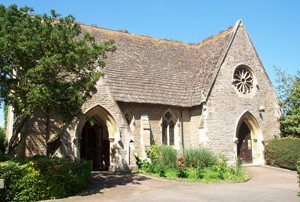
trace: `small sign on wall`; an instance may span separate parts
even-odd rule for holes
[[[253,149],[252,148],[251,140],[249,140],[247,141],[248,149],[249,150]]]

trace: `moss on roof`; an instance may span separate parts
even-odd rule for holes
[[[104,70],[105,74],[105,80],[114,97],[118,101],[144,103],[162,104],[188,107],[198,105],[201,103],[203,93],[208,92],[209,84],[214,78],[213,77],[218,68],[217,64],[222,59],[224,52],[229,45],[234,28],[231,28],[205,40],[197,44],[188,44],[171,40],[159,39],[147,36],[142,36],[121,31],[115,31],[94,26],[81,25],[83,30],[93,35],[98,42],[102,42],[108,39],[114,39],[117,46],[117,50],[114,54],[109,54],[106,66]]]

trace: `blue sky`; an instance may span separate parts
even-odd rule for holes
[[[15,3],[20,7],[26,5],[34,8],[36,14],[49,13],[50,9],[54,9],[64,16],[71,14],[75,17],[77,22],[93,25],[115,30],[125,30],[135,34],[151,36],[157,38],[178,40],[186,43],[195,42],[199,42],[213,35],[217,34],[222,30],[226,30],[229,26],[233,26],[238,19],[242,19],[261,59],[263,64],[273,83],[275,86],[275,72],[273,66],[275,65],[284,69],[290,74],[295,75],[300,68],[300,1],[296,0],[208,0],[126,0],[52,0],[44,0],[40,1],[36,0],[1,0],[0,3],[8,6]],[[0,112],[0,125],[3,125],[3,116]]]

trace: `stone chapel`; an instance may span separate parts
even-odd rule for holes
[[[99,43],[109,39],[114,39],[117,47],[117,52],[108,54],[104,71],[105,76],[97,82],[97,93],[82,106],[83,114],[79,117],[75,117],[71,123],[57,129],[54,122],[51,137],[58,146],[52,155],[93,160],[93,170],[125,171],[135,166],[135,155],[146,159],[146,150],[155,142],[159,144],[171,145],[179,151],[189,148],[203,147],[226,155],[231,163],[240,157],[245,163],[254,164],[264,164],[264,145],[266,141],[280,134],[279,125],[280,112],[276,93],[242,21],[238,20],[233,27],[197,44],[185,44],[177,41],[165,40],[131,34],[126,32],[109,30],[93,26],[81,25],[83,30],[92,34]],[[45,154],[45,139],[41,122],[45,121],[45,117],[37,113],[30,119],[28,134],[18,149],[18,153],[29,155]],[[13,113],[9,109],[8,118],[8,130],[12,131]],[[59,142],[55,137],[60,130]]]

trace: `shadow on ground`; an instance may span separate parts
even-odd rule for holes
[[[87,189],[77,195],[84,196],[99,193],[101,193],[101,190],[109,188],[111,188],[119,186],[124,186],[128,184],[132,184],[139,185],[141,181],[145,181],[150,179],[149,177],[143,176],[136,174],[133,173],[129,174],[124,174],[120,175],[108,172],[93,172],[92,174],[91,172],[91,177],[89,185]]]

